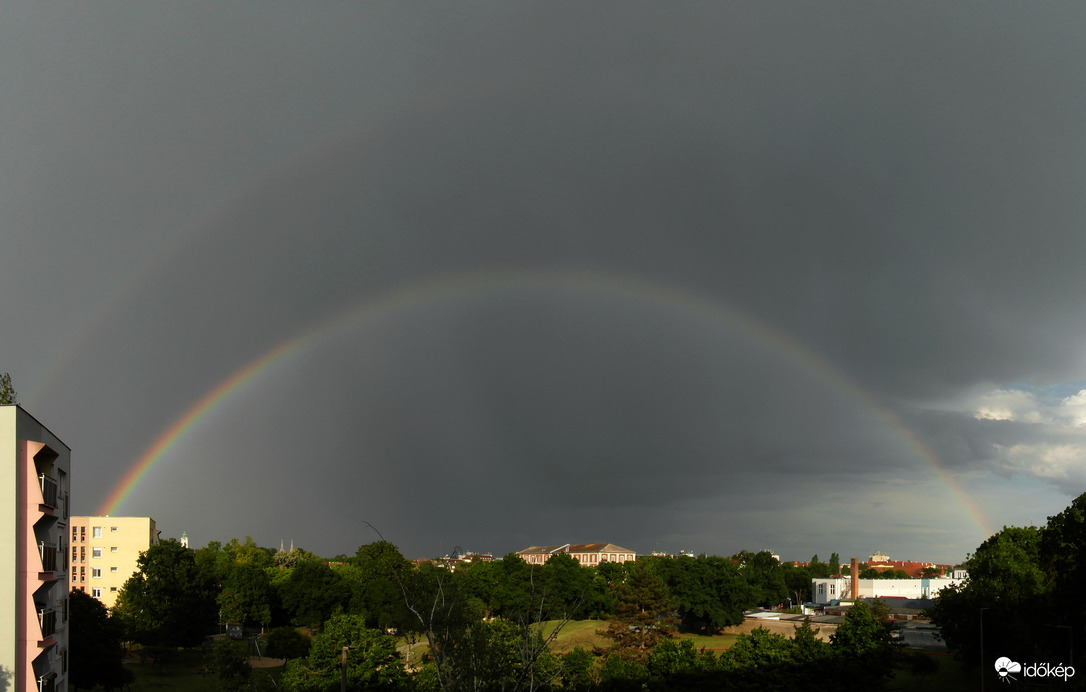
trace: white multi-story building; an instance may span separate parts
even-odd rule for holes
[[[38,421],[18,405],[0,405],[0,689],[9,689],[13,692],[55,692],[68,690],[68,635],[67,542],[70,500],[70,449]]]
[[[102,602],[106,607],[111,608],[115,605],[120,588],[137,570],[139,556],[160,539],[154,519],[145,517],[74,516],[71,519],[71,566],[69,580],[71,589],[85,592]]]
[[[882,598],[931,599],[936,597],[940,591],[964,580],[949,578],[914,578],[910,579],[857,579],[857,597],[866,599]],[[848,576],[812,579],[812,599],[815,604],[827,604],[836,600],[849,600],[853,597],[851,588],[853,580]]]

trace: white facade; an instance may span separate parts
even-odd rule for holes
[[[912,579],[858,579],[858,597],[866,599],[881,598],[932,599],[943,589],[963,581],[962,579],[944,578],[916,578]],[[815,603],[824,605],[836,600],[851,600],[851,576],[830,578],[817,578],[812,580],[812,596]]]

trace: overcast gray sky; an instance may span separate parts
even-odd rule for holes
[[[142,457],[149,467],[114,512],[155,517],[167,536],[187,532],[194,544],[249,535],[267,546],[285,540],[329,556],[373,540],[367,521],[414,558],[464,548],[501,554],[535,544],[608,541],[641,551],[773,549],[785,559],[889,553],[895,559],[959,561],[1000,525],[1041,524],[1086,488],[1086,43],[1086,8],[1072,3],[492,3],[140,3],[5,3],[0,28],[0,370],[12,373],[21,403],[73,448],[74,512],[96,513]]]

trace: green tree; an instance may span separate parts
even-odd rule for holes
[[[634,562],[625,580],[613,587],[617,614],[604,634],[615,642],[614,647],[623,656],[643,660],[657,643],[672,636],[674,628],[669,614],[673,607],[666,584],[655,569],[652,560],[641,559]]]
[[[11,376],[6,372],[0,374],[0,404],[17,404],[17,394],[12,384]]]
[[[215,643],[213,654],[213,668],[224,690],[234,692],[246,689],[252,676],[252,669],[247,659],[248,649],[247,643],[226,640]]]
[[[267,638],[267,645],[265,653],[268,657],[288,659],[301,658],[308,656],[312,640],[292,627],[280,627],[269,631]]]
[[[404,617],[404,606],[401,585],[413,567],[394,544],[384,540],[359,546],[354,557],[348,560],[349,570],[343,572],[354,590],[351,611],[365,613],[368,627],[383,629],[402,626]]]
[[[147,645],[172,646],[193,646],[200,643],[207,634],[214,630],[217,613],[215,589],[197,566],[193,551],[172,538],[152,546],[137,559],[138,570],[121,588],[114,611],[124,625],[128,639]]]
[[[810,601],[812,597],[811,590],[813,576],[810,568],[805,566],[798,566],[789,562],[781,565],[781,573],[786,587],[791,597],[792,604],[796,605]]]
[[[672,604],[677,608],[683,629],[690,631],[715,632],[726,626],[738,624],[743,621],[743,611],[753,600],[752,591],[733,561],[721,557],[700,555],[696,558],[684,554],[676,558],[662,558],[654,560],[657,570],[665,580]]]
[[[847,610],[844,620],[830,638],[832,648],[844,675],[856,683],[857,688],[879,686],[884,679],[892,674],[892,650],[889,629],[872,611],[866,602],[860,600]]]
[[[1086,564],[1086,492],[1078,496],[1061,514],[1050,517],[1042,533],[1038,553],[1039,562],[1047,574],[1050,587],[1050,601],[1058,605],[1045,624],[1070,628],[1074,641],[1066,644],[1075,651],[1086,651]],[[1068,633],[1067,629],[1060,631],[1050,625],[1048,635],[1057,635]],[[1052,656],[1062,647],[1051,646]]]
[[[798,689],[789,669],[793,659],[792,643],[783,635],[772,633],[762,627],[758,627],[748,634],[740,635],[729,649],[722,653],[720,660],[728,680],[733,688],[743,690],[771,690]]]
[[[830,576],[836,576],[841,574],[841,566],[838,553],[834,552],[831,555],[828,565]]]
[[[335,613],[344,611],[351,598],[351,589],[345,579],[323,563],[307,560],[303,560],[294,567],[289,577],[279,586],[279,595],[285,609],[295,623],[313,628],[317,627]]]
[[[81,688],[89,689],[99,685],[106,690],[115,690],[125,687],[132,679],[131,671],[123,667],[124,650],[121,643],[123,632],[121,624],[111,617],[106,608],[101,602],[81,591],[73,591],[69,596],[69,635],[71,682],[74,689]]]
[[[538,620],[561,619],[569,619],[579,616],[583,609],[593,586],[593,573],[590,568],[582,567],[579,561],[569,555],[561,554],[554,556],[543,565],[536,590],[538,595],[534,600],[538,603],[532,618]]]
[[[346,682],[348,690],[406,689],[410,683],[394,638],[381,632],[365,627],[365,620],[358,615],[343,614],[334,616],[324,624],[323,631],[315,636],[308,657],[288,662],[281,679],[283,689],[296,692],[337,692],[340,688],[341,670],[345,646],[349,648],[346,653]]]
[[[266,626],[271,622],[271,607],[273,595],[271,584],[265,569],[252,562],[247,561],[232,565],[224,581],[222,589],[217,599],[223,621]]]
[[[778,560],[768,551],[761,551],[755,554],[748,551],[742,551],[731,558],[740,564],[739,570],[751,588],[751,604],[766,607],[775,607],[788,599],[789,591],[784,582],[784,576]]]
[[[813,578],[826,578],[831,576],[829,566],[827,564],[820,562],[817,553],[811,559],[808,568]]]
[[[1040,564],[1041,531],[1034,527],[1006,527],[987,539],[968,560],[969,578],[966,582],[941,591],[928,613],[948,647],[972,665],[980,665],[981,631],[983,627],[984,647],[1016,660],[1036,660],[1037,646],[1051,635],[1045,623],[1052,622],[1049,604],[1050,578]]]

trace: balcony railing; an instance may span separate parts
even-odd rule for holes
[[[57,550],[55,545],[47,544],[44,542],[39,542],[39,552],[42,563],[42,571],[47,572],[54,572],[57,568]]]
[[[38,610],[38,617],[43,639],[46,639],[51,636],[56,632],[57,614],[54,609]]]
[[[57,508],[57,502],[58,486],[56,480],[42,473],[39,478],[43,499],[43,504],[53,508]]]

